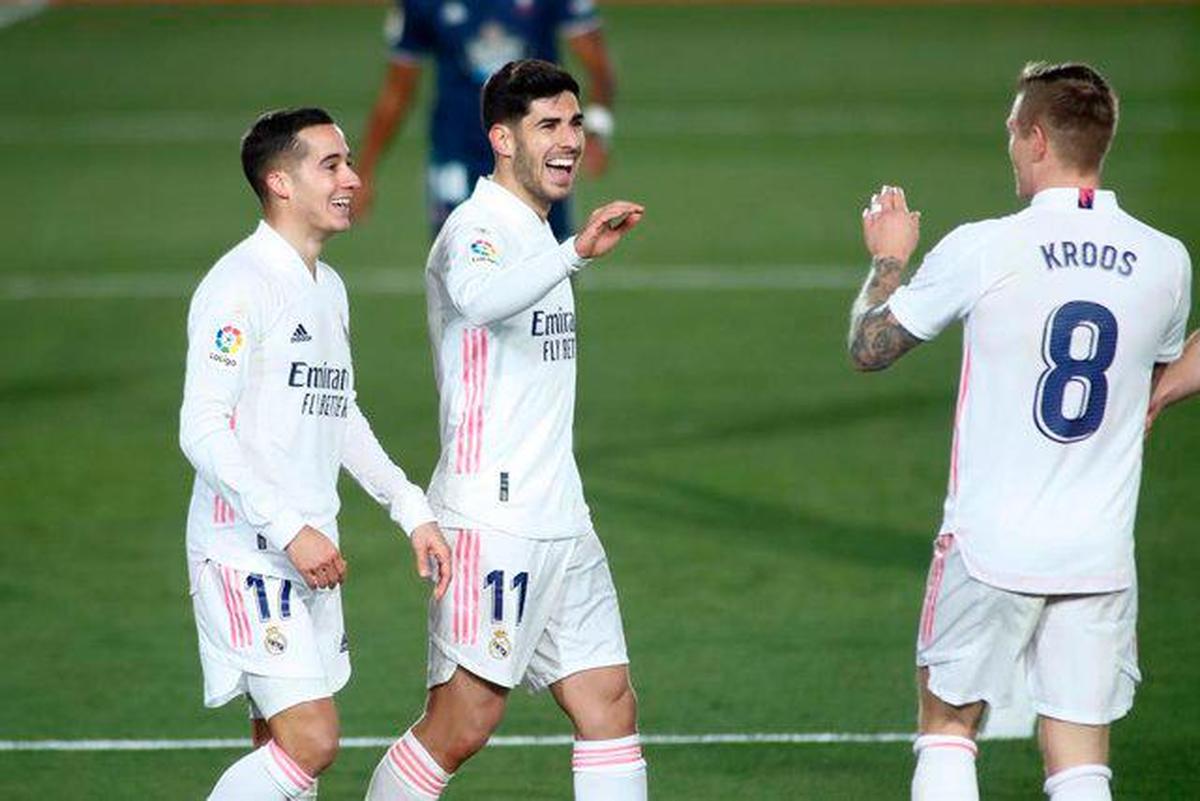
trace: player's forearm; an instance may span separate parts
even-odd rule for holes
[[[276,488],[256,475],[242,451],[241,446],[226,420],[223,425],[185,424],[181,430],[180,444],[185,454],[203,480],[229,503],[240,517],[260,532],[276,548],[282,551],[306,523],[302,515],[288,504]]]
[[[506,319],[529,308],[586,262],[575,251],[573,237],[557,247],[539,254],[519,264],[507,265],[498,270],[476,271],[453,292],[456,307],[472,325],[486,325]]]
[[[342,464],[360,486],[379,503],[388,506],[391,518],[409,534],[418,526],[435,519],[421,489],[409,481],[405,472],[390,459],[376,438],[368,422],[356,404],[352,404],[348,417]]]
[[[895,257],[873,257],[870,272],[851,309],[848,348],[852,362],[857,369],[865,371],[881,370],[889,366],[919,341],[900,326],[886,306],[888,300],[899,286],[903,277],[904,263]]]
[[[571,38],[570,44],[573,51],[583,66],[588,76],[588,93],[586,98],[588,103],[611,108],[615,99],[616,91],[615,75],[610,62],[602,31],[598,28]]]
[[[1165,407],[1200,393],[1200,329],[1190,335],[1180,358],[1166,367],[1154,388],[1154,397],[1160,407]]]

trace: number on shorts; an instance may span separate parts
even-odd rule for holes
[[[1042,354],[1047,367],[1039,379],[1034,406],[1035,423],[1043,434],[1056,442],[1069,443],[1086,439],[1098,430],[1105,414],[1108,392],[1106,372],[1114,360],[1118,336],[1118,325],[1115,317],[1109,309],[1097,303],[1085,301],[1072,301],[1055,308],[1047,319],[1043,335]],[[1082,395],[1078,415],[1067,417],[1064,408],[1067,390],[1073,384]],[[1072,342],[1079,330],[1085,332],[1088,338],[1085,358],[1076,358],[1071,351]]]
[[[505,575],[503,570],[493,570],[485,577],[484,588],[492,588],[492,623],[500,623],[503,619],[504,609]],[[523,618],[529,576],[528,572],[521,572],[512,578],[511,588],[518,593],[516,625],[520,624]]]
[[[257,609],[260,621],[264,622],[270,619],[271,613],[267,596],[265,578],[260,574],[248,574],[245,583],[246,587],[254,591]],[[279,607],[280,607],[280,619],[286,619],[290,617],[291,587],[291,581],[286,579],[281,582]]]

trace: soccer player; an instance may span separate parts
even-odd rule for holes
[[[196,290],[189,309],[187,366],[180,430],[181,447],[197,471],[187,521],[187,554],[207,704],[216,707],[243,693],[249,697],[257,742],[265,732],[267,742],[226,769],[209,796],[212,801],[315,798],[316,776],[332,762],[338,749],[338,716],[331,696],[349,680],[350,664],[339,589],[347,570],[338,547],[338,469],[343,466],[409,532],[420,575],[430,575],[429,559],[436,562],[440,580],[434,596],[444,594],[451,574],[450,553],[421,490],[384,453],[356,402],[346,290],[336,272],[318,259],[325,239],[350,227],[350,202],[359,185],[343,134],[325,111],[309,108],[266,113],[242,139],[242,169],[262,205],[263,217],[256,230],[217,261]]]
[[[1006,706],[1013,667],[1023,657],[1046,769],[1045,792],[1053,801],[1093,801],[1110,798],[1109,725],[1129,711],[1139,677],[1135,635],[1137,594],[1133,548],[1133,528],[1141,467],[1142,432],[1153,376],[1181,352],[1190,299],[1190,261],[1182,244],[1122,211],[1113,191],[1099,189],[1102,165],[1117,123],[1117,99],[1105,79],[1088,65],[1038,63],[1023,68],[1007,126],[1018,195],[1031,203],[1012,216],[962,225],[937,244],[905,287],[900,278],[918,241],[919,214],[908,209],[902,189],[884,186],[864,212],[864,238],[872,259],[871,272],[851,312],[849,350],[856,368],[881,370],[958,319],[964,320],[963,355],[944,517],[936,542],[917,638],[920,714],[912,797],[918,801],[977,799],[975,733],[985,705]]]
[[[478,178],[491,172],[492,151],[479,125],[479,95],[485,81],[499,67],[512,60],[529,57],[558,62],[558,37],[563,37],[588,74],[590,104],[584,117],[590,139],[584,164],[591,174],[601,174],[606,169],[608,148],[615,127],[611,110],[616,84],[593,0],[401,0],[395,0],[396,8],[390,18],[391,61],[367,124],[359,167],[364,185],[356,200],[356,211],[366,212],[372,200],[375,169],[399,125],[405,120],[415,100],[423,57],[431,57],[436,65],[436,94],[429,130],[430,149],[427,176],[427,197],[432,235],[436,235],[452,209],[467,198]],[[566,201],[554,203],[548,219],[559,240],[569,237],[571,229]]]
[[[369,801],[437,799],[455,770],[483,746],[502,718],[509,690],[523,681],[532,691],[547,688],[574,724],[574,788],[578,801],[633,801],[646,798],[646,771],[636,726],[636,706],[616,594],[603,549],[594,531],[572,451],[577,326],[570,275],[613,249],[643,218],[643,206],[618,200],[596,209],[578,234],[559,245],[546,221],[551,205],[569,195],[585,148],[576,80],[560,68],[544,61],[524,60],[504,65],[484,86],[482,107],[495,162],[494,175],[479,180],[472,196],[452,213],[433,245],[426,267],[429,321],[440,400],[441,457],[430,484],[429,498],[453,546],[454,578],[446,595],[431,605],[427,704],[424,716],[389,749],[376,768],[368,793]]]

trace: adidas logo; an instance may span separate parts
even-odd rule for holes
[[[291,343],[307,342],[312,340],[312,338],[302,324],[298,324],[291,338]]]

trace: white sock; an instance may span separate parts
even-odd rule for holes
[[[978,750],[976,744],[970,739],[947,735],[924,735],[917,738],[913,747],[917,762],[912,781],[911,792],[912,801],[978,801],[979,797],[976,777],[975,760]]]
[[[1085,764],[1060,771],[1049,777],[1044,784],[1044,791],[1051,801],[1112,801],[1109,783],[1113,772],[1106,766],[1098,764]]]
[[[366,795],[367,801],[428,801],[439,798],[453,774],[448,773],[432,758],[410,729],[392,745],[376,767]]]
[[[246,755],[229,767],[220,778],[209,796],[207,801],[293,801],[314,786],[315,780],[302,769],[272,740],[262,747]]]
[[[572,763],[574,775],[574,801],[645,801],[647,797],[647,778],[646,763],[642,755],[639,735],[635,734],[625,737],[606,740],[575,740]]]

